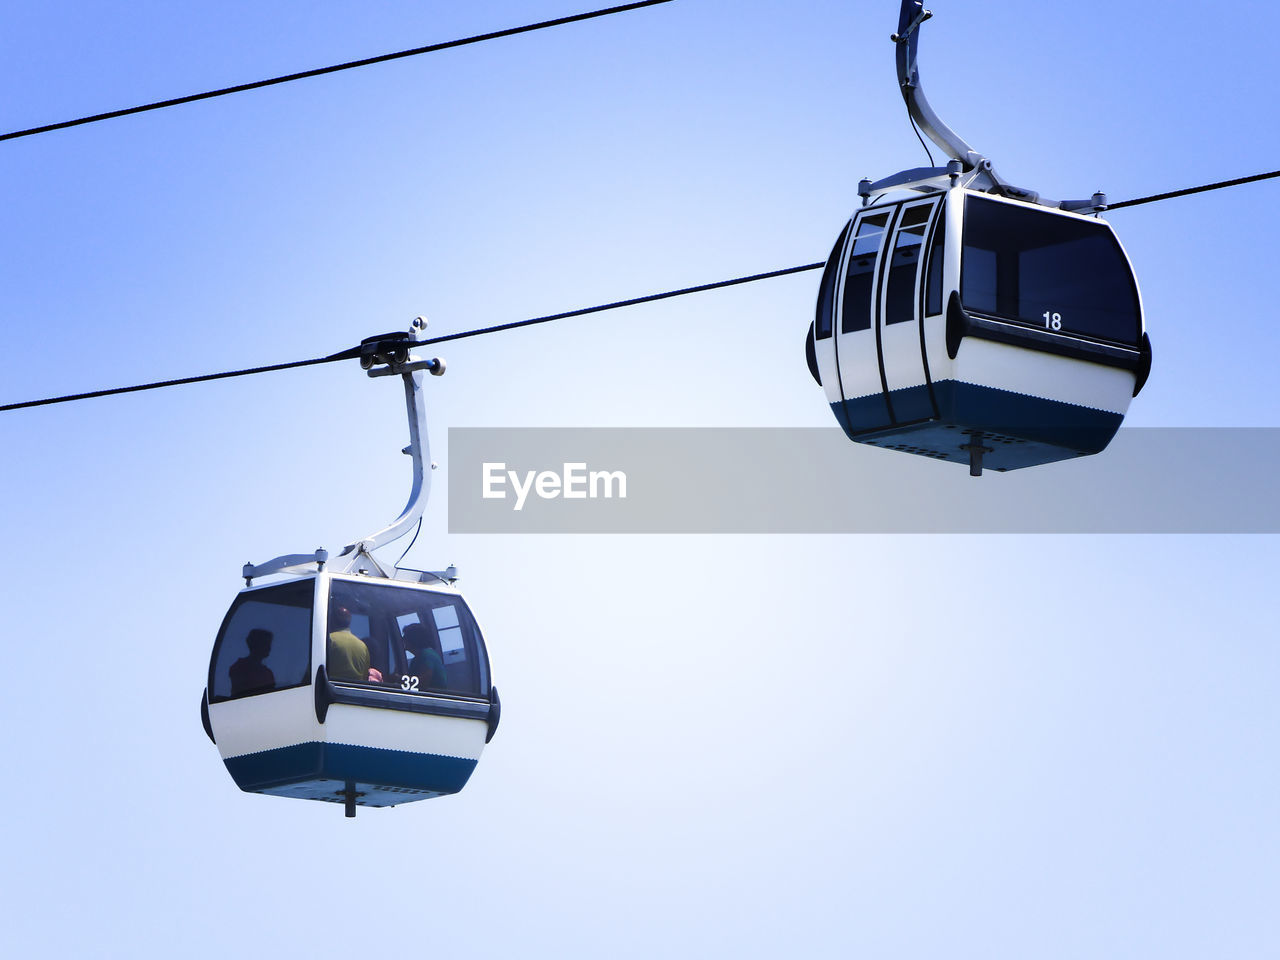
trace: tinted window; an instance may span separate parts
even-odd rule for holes
[[[843,295],[841,333],[847,333],[868,329],[871,325],[874,276],[877,255],[882,243],[889,214],[887,212],[864,218],[860,223],[850,250]]]
[[[482,638],[468,607],[460,597],[417,587],[333,580],[331,586],[329,636],[327,661],[330,678],[347,682],[375,683],[381,687],[409,693],[446,692],[478,697],[488,693]]]
[[[889,324],[914,321],[914,307],[916,300],[916,278],[927,226],[932,205],[922,205],[908,208],[904,213],[896,237],[889,273],[885,322]]]
[[[941,208],[930,248],[927,270],[927,279],[926,316],[935,316],[943,311],[943,279],[945,264],[944,252],[946,229],[946,205],[944,201]]]
[[[820,287],[815,328],[815,339],[823,339],[831,336],[833,327],[832,321],[834,305],[835,284],[839,266],[839,259],[849,228],[847,223],[834,246],[825,268]]]
[[[310,681],[311,620],[314,580],[305,580],[243,593],[237,597],[223,622],[212,657],[209,684],[211,702],[238,698],[306,684]]]
[[[1138,344],[1140,321],[1136,289],[1125,256],[1107,225],[1097,222],[969,196],[966,200],[962,262],[961,296],[966,309],[1047,329],[1051,329],[1134,345]]]

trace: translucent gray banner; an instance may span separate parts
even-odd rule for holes
[[[1124,428],[1103,454],[1006,473],[970,477],[967,467],[850,443],[838,429],[465,429],[449,429],[449,530],[462,533],[1280,533],[1280,507],[1275,492],[1280,455],[1280,428]]]

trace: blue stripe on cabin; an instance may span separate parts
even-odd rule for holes
[[[882,393],[878,393],[830,405],[849,438],[855,441],[968,464],[969,452],[959,449],[970,441],[965,431],[981,430],[990,452],[984,456],[984,467],[996,470],[1008,470],[1097,453],[1106,448],[1124,420],[1122,414],[955,381],[940,381],[933,384],[941,416],[935,420],[927,386],[921,385],[889,393],[899,424],[889,424]],[[909,416],[918,422],[901,423]]]
[[[282,789],[294,785],[304,787],[309,782],[320,780],[354,781],[378,786],[428,791],[439,794],[456,793],[463,788],[477,764],[476,760],[353,745],[311,742],[225,759],[226,767],[239,787],[248,792],[289,793]]]

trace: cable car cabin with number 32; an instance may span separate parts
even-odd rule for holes
[[[1143,329],[1140,295],[1127,257],[1107,223],[1091,217],[957,188],[935,196],[863,207],[845,227],[825,267],[806,353],[812,375],[823,387],[836,418],[851,440],[1002,471],[1099,452],[1108,445],[1150,369],[1150,345]]]
[[[211,659],[204,712],[208,731],[238,787],[249,792],[342,802],[351,783],[363,806],[385,806],[457,792],[466,784],[499,717],[479,626],[460,594],[451,589],[319,572],[313,576],[247,589],[238,594],[221,626]]]
[[[421,520],[429,492],[428,449],[422,374],[443,375],[444,361],[409,356],[409,348],[425,337],[426,319],[416,318],[408,335],[388,334],[363,341],[360,360],[370,377],[400,376],[404,384],[414,481],[407,506],[391,525],[343,549],[336,569],[327,569],[328,552],[286,555],[242,571],[247,585],[233,601],[216,637],[201,705],[202,723],[237,785],[248,792],[343,803],[350,818],[359,806],[385,806],[456,793],[466,784],[499,722],[501,709],[481,631],[461,594],[454,587],[456,567],[435,573],[381,565],[372,551],[401,537]]]
[[[921,89],[917,55],[921,25],[933,15],[917,0],[903,0],[895,42],[899,86],[913,122],[951,157],[945,167],[913,168],[858,188],[864,204],[845,226],[826,264],[806,342],[806,361],[845,433],[851,440],[938,459],[968,463],[974,476],[985,467],[1004,471],[1101,452],[1114,436],[1150,370],[1151,350],[1133,269],[1111,226],[1094,215],[1106,209],[1105,194],[1084,201],[1049,201],[998,176],[990,160],[975,151],[934,113]]]

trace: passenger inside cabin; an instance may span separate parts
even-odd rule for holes
[[[445,666],[438,641],[424,624],[414,623],[406,626],[403,631],[404,646],[406,653],[412,657],[406,669],[406,676],[418,678],[417,688],[448,689]]]
[[[352,615],[348,608],[340,604],[335,604],[330,607],[327,652],[328,676],[333,679],[380,683],[383,678],[380,671],[370,665],[370,656],[368,646],[350,630]]]
[[[255,628],[249,631],[245,640],[249,654],[237,660],[229,667],[229,675],[232,697],[273,690],[276,684],[274,674],[264,661],[269,656],[274,635],[270,630]]]

